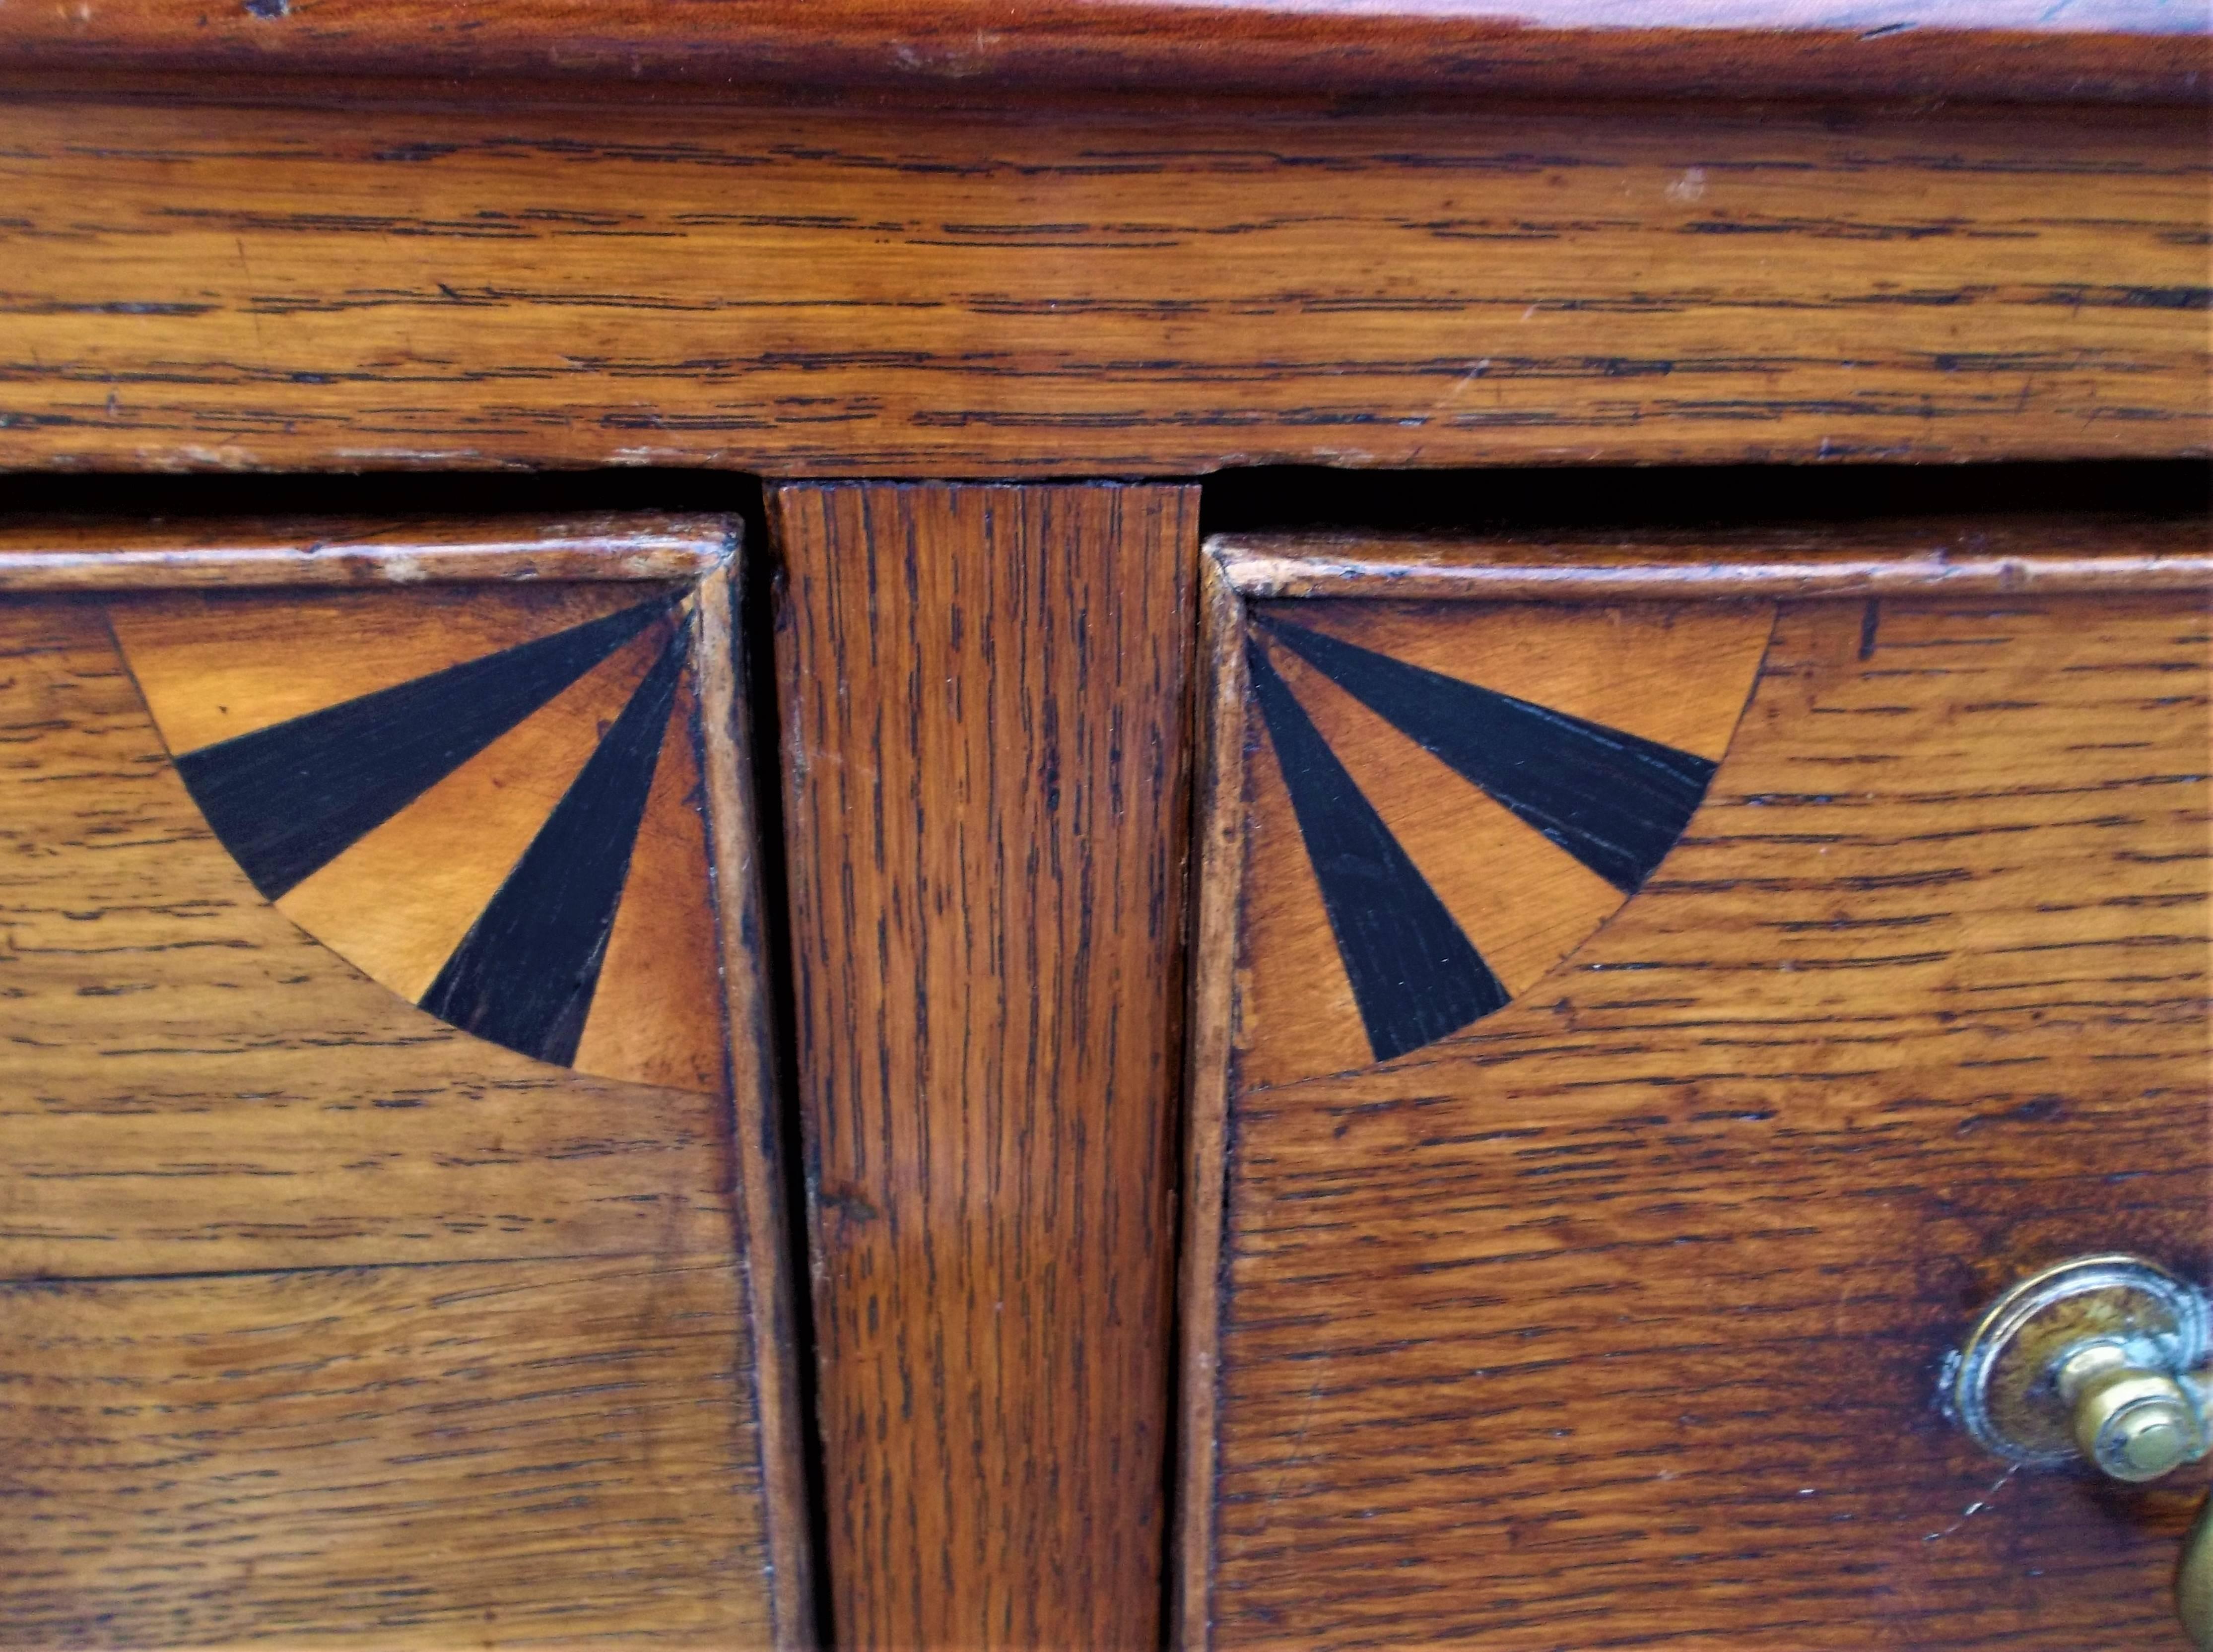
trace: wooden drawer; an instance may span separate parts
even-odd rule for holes
[[[2168,1580],[2202,1472],[2141,1488],[2007,1466],[1967,1441],[1938,1403],[1946,1361],[1982,1305],[2018,1277],[2071,1253],[2130,1250],[2202,1281],[2209,1261],[2207,641],[2204,533],[2049,524],[1631,544],[1214,541],[1210,723],[1197,980],[1181,1633],[1192,1647],[2178,1647]]]
[[[734,535],[719,520],[507,525],[229,525],[185,533],[85,528],[19,533],[0,553],[0,1030],[8,1149],[0,1167],[0,1638],[10,1646],[796,1643],[805,1587],[747,795],[732,619]]]

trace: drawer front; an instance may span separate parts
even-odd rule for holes
[[[776,1587],[789,1476],[770,1167],[765,1166],[743,751],[735,741],[729,576],[718,523],[689,528],[689,577],[621,579],[622,547],[561,531],[355,546],[340,588],[222,589],[241,582],[331,577],[331,536],[260,529],[143,558],[143,537],[117,534],[103,573],[140,589],[0,595],[0,992],[9,1149],[0,1167],[0,1618],[9,1645],[494,1644],[571,1637],[767,1645],[799,1636],[796,1598]],[[82,585],[79,542],[0,546],[0,581]],[[446,585],[439,570],[512,578],[569,558],[590,580]],[[662,544],[643,571],[686,562]]]
[[[1806,557],[1793,580],[1718,580],[1692,554],[1606,579],[1521,578],[1475,550],[1436,578],[1393,578],[1443,552],[1377,550],[1363,579],[1338,546],[1300,577],[1225,549],[1230,582],[1315,594],[1217,603],[1213,786],[1199,958],[1194,1187],[1225,1186],[1222,1207],[1195,1213],[1184,1639],[1214,1646],[2178,1646],[2169,1582],[2202,1472],[2138,1487],[2008,1465],[1972,1444],[1938,1403],[1947,1360],[1985,1301],[2036,1267],[2083,1252],[2134,1251],[2201,1281],[2208,1265],[2207,614],[2178,563],[2039,563],[2033,548],[2009,572]]]

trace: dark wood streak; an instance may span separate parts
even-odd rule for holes
[[[2069,101],[2203,97],[2208,55],[2200,21],[2155,3],[2110,0],[2066,8],[1951,0],[1824,19],[1784,0],[1728,7],[1718,27],[1675,5],[1597,5],[1588,0],[1464,0],[1455,4],[1159,3],[1159,0],[1033,0],[1016,9],[989,0],[758,0],[740,8],[704,0],[481,0],[460,17],[440,0],[320,0],[295,12],[289,0],[253,0],[213,13],[194,0],[111,0],[88,11],[24,6],[0,10],[0,59],[33,65],[389,75],[495,74],[779,83],[810,89],[904,88],[948,97],[1013,89],[1314,92],[1379,95],[1497,94],[1951,96]]]
[[[2079,1476],[2011,1473],[1965,1442],[1935,1406],[1938,1366],[1979,1303],[2028,1268],[2082,1249],[2137,1249],[2202,1277],[2209,1261],[2207,625],[2203,597],[1886,599],[1868,650],[1859,601],[1785,607],[1752,707],[1690,834],[1639,895],[1544,985],[1471,1033],[1385,1068],[1229,1095],[1217,1422],[1192,1458],[1215,1563],[1184,1618],[1190,1643],[1234,1646],[2077,1647],[2167,1644],[2173,1543],[2200,1486],[2116,1490]]]
[[[2206,451],[2206,168],[2200,120],[2190,111],[1869,113],[1837,122],[1791,108],[1637,107],[1341,114],[1260,108],[870,115],[813,109],[361,104],[265,85],[253,109],[22,94],[0,107],[9,192],[0,464],[128,468],[467,466],[665,463],[801,474],[1181,473],[1266,460],[1362,465],[2192,454]]]
[[[773,492],[771,522],[789,575],[779,627],[800,1089],[806,1125],[836,1639],[851,1647],[1142,1647],[1157,1643],[1164,1568],[1174,1125],[1180,1069],[1190,632],[1184,619],[1196,553],[1196,494],[1190,489],[792,487]]]

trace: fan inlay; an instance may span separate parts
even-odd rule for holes
[[[115,604],[110,613],[120,643],[194,802],[258,893],[365,972],[453,1026],[537,1059],[610,1076],[701,1090],[721,1082],[716,978],[689,661],[691,607],[676,593],[545,591],[470,593],[469,622],[487,648],[454,659],[452,594],[359,593],[316,600],[197,597]],[[241,665],[224,658],[224,642],[259,656]]]
[[[1407,1054],[1495,1014],[1589,937],[1649,877],[1690,825],[1748,694],[1772,613],[1765,607],[1682,615],[1670,610],[1519,612],[1438,605],[1423,613],[1396,604],[1282,602],[1256,608],[1247,659],[1259,743],[1250,760],[1273,765],[1271,784],[1253,786],[1247,935],[1240,1035],[1249,1082],[1271,1082]]]

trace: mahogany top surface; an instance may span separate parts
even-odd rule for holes
[[[2091,0],[2064,8],[2024,0],[1893,0],[1862,6],[1824,0],[1046,0],[1017,6],[997,0],[251,0],[213,9],[196,0],[118,0],[99,6],[19,5],[0,8],[0,69],[202,70],[654,80],[868,90],[903,88],[960,98],[1008,90],[1228,92],[1369,96],[1498,94],[1944,97],[2038,101],[2197,101],[2208,86],[2209,14],[2204,0]]]

